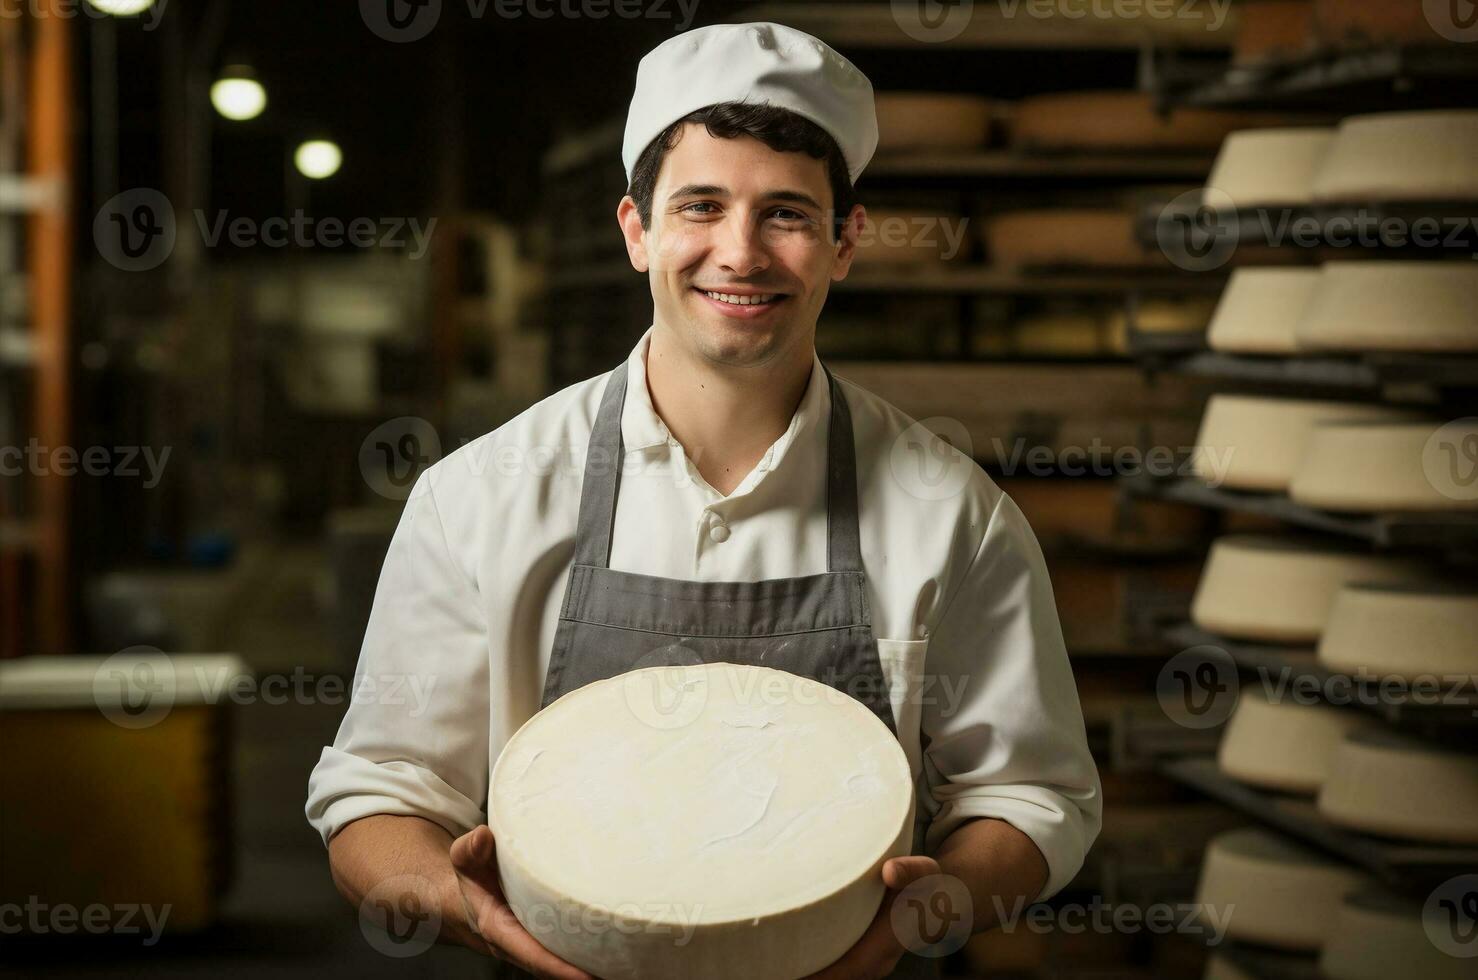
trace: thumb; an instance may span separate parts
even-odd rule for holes
[[[883,866],[883,879],[887,888],[897,891],[907,887],[910,883],[927,876],[941,873],[940,865],[934,858],[921,855],[912,855],[888,859]]]
[[[490,878],[496,880],[496,852],[494,838],[489,826],[482,825],[455,839],[451,845],[450,856],[453,867],[458,873],[475,882],[486,883]]]

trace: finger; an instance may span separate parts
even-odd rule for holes
[[[927,876],[940,873],[941,869],[937,861],[933,858],[921,855],[913,855],[889,859],[883,866],[883,879],[886,886],[893,890],[901,890],[914,881]]]
[[[558,980],[593,980],[591,975],[568,963],[546,949],[524,928],[504,899],[497,873],[496,843],[490,828],[484,824],[454,840],[451,849],[451,862],[462,881],[464,899],[477,906],[475,928],[497,954],[512,961],[529,973]]]
[[[511,960],[524,970],[538,977],[556,980],[595,980],[591,975],[558,957],[540,944],[520,923],[508,905],[499,902],[478,924],[487,940],[500,951],[503,956]]]

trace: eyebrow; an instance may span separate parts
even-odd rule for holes
[[[804,192],[786,189],[773,189],[762,194],[761,198],[768,201],[776,201],[808,205],[818,211],[822,210],[820,203]],[[678,188],[669,195],[669,200],[682,197],[697,196],[730,197],[728,190],[720,185],[706,184],[687,184]]]

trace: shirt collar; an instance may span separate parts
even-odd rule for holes
[[[646,380],[646,356],[654,327],[650,326],[631,351],[627,361],[628,381],[623,403],[622,436],[626,453],[668,443],[672,436],[653,406]],[[823,451],[827,426],[819,424],[829,417],[831,401],[828,380],[819,358],[814,352],[811,374],[805,393],[786,430],[769,449],[756,466],[756,474],[775,469],[797,439],[817,439]]]

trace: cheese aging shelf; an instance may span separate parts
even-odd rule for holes
[[[1162,60],[1155,73],[1155,87],[1161,105],[1250,109],[1327,110],[1336,100],[1349,100],[1371,109],[1471,105],[1470,87],[1478,80],[1478,61],[1460,46],[1433,44],[1388,44],[1353,50],[1335,47],[1252,66],[1238,65],[1206,70]]]
[[[1389,840],[1357,833],[1334,826],[1317,813],[1311,800],[1256,789],[1232,779],[1220,771],[1214,757],[1186,756],[1162,761],[1158,767],[1165,775],[1232,807],[1256,821],[1375,874],[1388,885],[1399,890],[1422,894],[1453,876],[1471,872],[1478,867],[1478,847],[1464,846],[1447,847]]]
[[[1234,640],[1203,630],[1186,621],[1166,627],[1161,634],[1168,645],[1178,650],[1209,646],[1225,651],[1240,670],[1260,676],[1276,674],[1281,676],[1292,690],[1340,692],[1341,703],[1373,715],[1402,730],[1439,741],[1478,747],[1478,690],[1464,685],[1441,690],[1413,689],[1406,698],[1385,700],[1397,685],[1387,683],[1383,692],[1380,680],[1362,679],[1326,669],[1316,662],[1312,651],[1281,645]]]
[[[1448,551],[1460,556],[1471,554],[1478,545],[1478,514],[1464,513],[1429,514],[1399,513],[1361,515],[1337,514],[1296,503],[1285,494],[1238,490],[1212,486],[1192,475],[1164,478],[1137,475],[1123,478],[1125,487],[1130,493],[1154,499],[1172,500],[1224,511],[1274,519],[1300,528],[1359,540],[1379,548]]]

